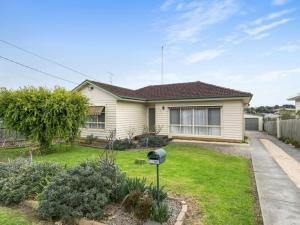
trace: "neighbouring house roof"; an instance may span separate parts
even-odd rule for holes
[[[299,100],[300,100],[300,94],[297,95],[297,96],[287,99],[291,101],[296,100],[294,101]]]
[[[80,85],[76,89],[80,86],[86,82],[91,83],[121,98],[130,99],[142,100],[147,101],[170,100],[189,99],[224,98],[245,97],[251,98],[252,94],[248,92],[245,92],[227,88],[214,85],[198,81],[193,82],[181,83],[170,84],[154,85],[148,86],[135,90],[125,88],[107,84],[89,80],[87,80]]]

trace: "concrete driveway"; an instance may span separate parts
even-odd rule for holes
[[[294,164],[292,168],[297,168],[298,159],[300,159],[300,151],[294,149],[286,145],[272,137],[263,133],[257,132],[247,132],[247,135],[250,139],[250,144],[252,160],[256,182],[261,208],[263,220],[265,225],[300,225],[300,190],[288,175],[291,173],[299,177],[300,175],[296,173],[293,169],[289,168],[290,164]],[[281,160],[289,159],[291,163],[281,163],[278,159],[278,155]]]

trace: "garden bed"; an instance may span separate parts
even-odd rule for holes
[[[101,221],[101,222],[106,224],[109,225],[140,225],[140,221],[136,219],[134,215],[125,211],[124,210],[120,204],[114,205],[108,205],[106,208],[106,219]],[[182,209],[182,205],[181,201],[171,198],[169,198],[165,201],[168,205],[170,216],[169,220],[166,222],[162,224],[165,225],[173,225],[177,222],[177,218]]]

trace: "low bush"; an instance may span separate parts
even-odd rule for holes
[[[129,149],[136,148],[136,144],[128,139],[129,138],[124,138],[126,139],[116,139],[113,143],[113,149],[116,150],[124,150]],[[109,148],[109,146],[106,146],[106,148]]]
[[[27,161],[21,160],[16,160],[8,163],[1,168],[0,189],[0,203],[4,205],[12,205],[17,204],[25,200],[30,199],[35,199],[43,190],[47,186],[51,179],[61,171],[61,167],[55,164],[51,163],[35,163],[31,164]]]
[[[40,216],[43,218],[52,219],[60,219],[68,223],[72,223],[76,219],[84,217],[91,219],[99,219],[103,217],[103,209],[105,205],[115,200],[122,198],[124,196],[118,196],[117,192],[121,191],[123,188],[124,178],[124,174],[121,173],[117,166],[109,164],[105,161],[86,161],[75,167],[67,170],[54,178],[50,185],[45,190],[41,195],[39,207],[38,211]]]
[[[157,195],[157,191],[157,187],[152,185],[152,183],[147,189],[149,196],[151,196],[154,200],[158,201],[157,196],[158,198],[158,195],[159,195],[159,199],[160,202],[164,201],[167,197],[167,192],[163,190],[165,189],[164,185],[163,187],[160,187],[159,192],[159,194],[158,193]]]
[[[166,203],[162,203],[158,205],[155,202],[152,207],[152,212],[150,218],[154,221],[161,223],[167,222],[170,217],[169,208],[168,210],[168,205]]]
[[[131,212],[135,210],[138,205],[138,203],[140,199],[141,197],[142,199],[143,193],[139,191],[133,191],[127,195],[124,200],[122,206],[123,204],[123,206],[127,212]]]
[[[279,140],[287,144],[290,144],[297,148],[299,148],[300,147],[300,143],[297,141],[291,138],[287,137],[280,137]]]
[[[146,220],[151,216],[155,221],[159,222],[163,222],[167,221],[169,217],[169,213],[168,208],[163,202],[167,197],[167,192],[164,191],[164,187],[160,188],[159,193],[159,201],[162,206],[158,207],[154,204],[154,200],[157,204],[157,191],[156,187],[151,184],[148,187],[146,184],[146,179],[134,178],[127,178],[125,182],[124,189],[124,193],[128,193],[124,200],[122,204],[125,210],[129,212],[133,212],[136,217],[142,222]],[[153,212],[153,217],[152,215]]]
[[[95,137],[92,133],[91,135],[88,135],[85,140],[85,143],[90,144],[94,144],[98,139],[96,135]]]
[[[146,221],[150,216],[152,212],[153,200],[152,198],[146,195],[139,199],[138,203],[137,201],[137,206],[134,213],[135,217],[141,221],[142,222]]]
[[[147,188],[146,185],[146,178],[126,178],[124,185],[124,189],[123,191],[126,196],[132,192],[137,191],[143,193],[145,192]]]
[[[150,136],[149,136],[141,138],[139,142],[140,146],[145,147],[161,147],[167,145],[167,140],[165,139],[161,136],[152,135]]]

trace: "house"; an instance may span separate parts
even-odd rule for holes
[[[300,94],[297,95],[297,96],[290,98],[287,100],[294,101],[295,101],[296,111],[300,111]]]
[[[160,135],[167,135],[172,138],[191,139],[240,142],[244,140],[244,109],[249,103],[252,97],[251,93],[239,91],[210,84],[198,81],[194,82],[157,85],[148,86],[135,90],[125,88],[98,82],[89,80],[85,80],[73,90],[80,92],[88,98],[91,106],[89,115],[84,126],[81,130],[81,135],[83,138],[92,134],[100,139],[105,139],[110,130],[116,130],[116,138],[126,138],[129,130],[135,130],[135,135],[139,135],[143,133],[145,126],[152,127],[157,126],[161,128]]]

